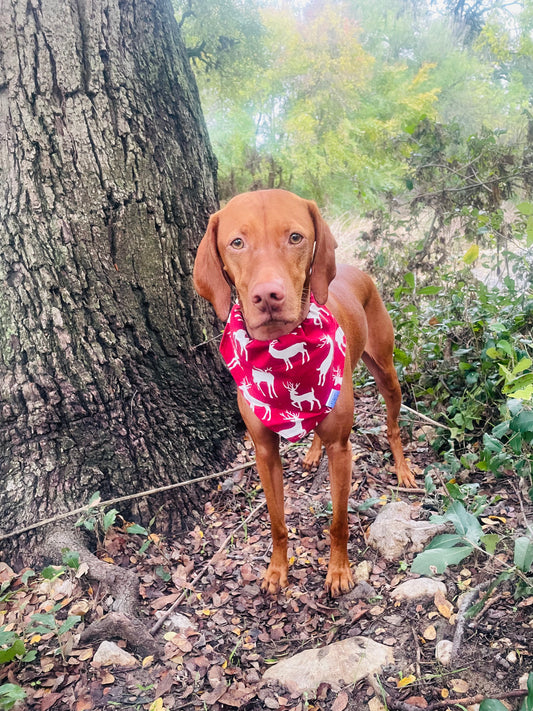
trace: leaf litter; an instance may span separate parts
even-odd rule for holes
[[[395,498],[419,503],[421,518],[431,513],[431,501],[421,493],[397,492],[385,432],[383,412],[376,410],[374,393],[364,389],[357,399],[357,428],[352,435],[354,471],[350,509],[349,555],[359,582],[351,593],[332,601],[323,590],[329,552],[330,497],[326,461],[310,474],[301,468],[305,445],[293,445],[284,453],[285,507],[289,536],[290,586],[274,597],[264,595],[259,588],[271,551],[269,522],[265,505],[244,527],[242,523],[263,498],[255,471],[239,470],[214,491],[192,529],[179,540],[166,540],[152,533],[147,551],[140,552],[143,539],[117,526],[110,529],[97,555],[137,572],[142,603],[139,613],[149,627],[185,592],[185,597],[160,631],[162,657],[146,656],[133,668],[93,666],[97,645],[78,647],[82,626],[104,616],[113,606],[104,589],[90,585],[85,575],[68,570],[46,579],[24,570],[17,574],[0,564],[0,622],[6,631],[23,639],[24,653],[0,665],[0,683],[20,684],[27,694],[26,702],[16,708],[86,710],[128,708],[162,711],[174,709],[275,709],[298,711],[317,709],[373,708],[380,696],[369,683],[331,685],[321,684],[313,698],[303,698],[278,685],[261,681],[266,668],[284,658],[352,636],[363,635],[394,648],[397,666],[385,670],[379,682],[391,708],[427,707],[448,698],[450,702],[474,694],[490,695],[519,688],[520,679],[533,668],[533,596],[516,601],[509,586],[499,586],[474,618],[468,621],[456,664],[448,669],[435,660],[435,648],[440,640],[454,638],[459,595],[497,577],[506,561],[512,563],[512,544],[490,559],[474,554],[439,577],[446,583],[447,594],[412,603],[396,603],[389,597],[392,590],[409,576],[410,553],[403,562],[389,563],[366,545],[365,532],[382,505]],[[511,477],[496,479],[470,472],[493,503],[484,512],[482,523],[486,532],[503,535],[519,528],[524,505],[518,498]],[[405,451],[418,475],[434,460],[423,437],[417,442],[416,431]],[[39,615],[51,615],[57,622],[32,632]],[[248,459],[250,446],[247,442],[239,461]],[[360,503],[371,500],[374,504],[357,512]],[[508,707],[517,709],[521,700],[514,699]],[[194,586],[190,582],[205,568]],[[77,615],[76,624],[64,624]]]

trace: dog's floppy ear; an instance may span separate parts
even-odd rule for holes
[[[216,212],[210,219],[206,232],[199,245],[196,256],[193,272],[193,279],[195,288],[198,293],[212,304],[218,317],[223,321],[227,320],[231,304],[231,289],[223,271],[223,265],[217,247],[217,235],[219,216]]]
[[[310,286],[312,292],[316,300],[319,304],[323,304],[327,301],[329,284],[334,279],[336,272],[335,255],[335,251],[337,244],[327,224],[320,214],[317,206],[313,201],[308,201],[309,211],[314,222],[315,234],[315,250],[311,269]]]

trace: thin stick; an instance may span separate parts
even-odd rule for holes
[[[22,534],[34,529],[79,515],[90,510],[112,505],[126,501],[153,495],[159,493],[169,491],[180,487],[205,481],[230,474],[240,470],[250,468],[256,464],[256,460],[252,459],[245,462],[234,467],[223,471],[177,483],[147,490],[133,494],[115,498],[100,502],[87,504],[77,509],[42,520],[23,528],[4,534],[0,535],[0,541]]]
[[[259,510],[265,506],[266,500],[258,505],[248,516],[245,520],[240,523],[226,538],[218,549],[205,564],[201,569],[199,573],[195,576],[170,607],[157,621],[150,629],[150,634],[155,635],[169,616],[178,606],[183,600],[188,589],[193,589],[197,582],[201,579],[216,556],[220,554],[225,548],[238,531],[246,525],[257,514]]]
[[[436,427],[447,429],[452,432],[452,428],[445,424],[438,422],[415,410],[403,404],[402,403],[401,409],[405,410],[417,416],[416,417],[429,423]]]

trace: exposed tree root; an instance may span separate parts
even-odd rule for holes
[[[132,571],[102,561],[88,550],[80,533],[72,530],[55,529],[47,537],[45,543],[46,555],[61,560],[62,552],[66,549],[77,552],[81,563],[87,564],[87,577],[104,585],[113,598],[112,611],[103,618],[92,623],[83,631],[80,641],[86,643],[114,638],[122,639],[143,655],[159,655],[162,647],[138,617],[137,612],[140,606],[138,593],[139,583],[137,575]]]

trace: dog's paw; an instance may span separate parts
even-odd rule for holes
[[[278,593],[280,589],[288,586],[288,567],[276,566],[271,563],[268,568],[263,578],[261,585],[261,590],[265,593],[271,594],[273,595]]]
[[[414,475],[406,462],[405,465],[400,467],[396,467],[397,478],[399,486],[409,488],[415,488],[417,485]]]
[[[322,456],[322,448],[318,449],[311,447],[305,455],[302,461],[302,465],[305,470],[309,471],[319,466]]]
[[[325,585],[326,590],[330,596],[334,598],[347,593],[354,588],[354,584],[353,577],[348,563],[347,565],[340,568],[332,569],[330,565],[327,575]]]

